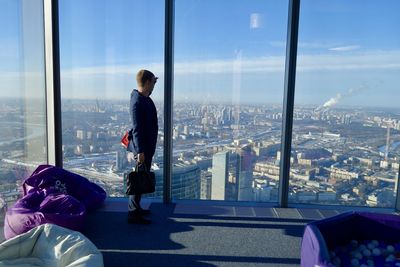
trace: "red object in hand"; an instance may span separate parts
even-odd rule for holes
[[[129,142],[128,135],[129,137],[129,133],[127,130],[126,132],[122,138],[120,142],[121,142],[122,145],[126,148],[128,148]]]

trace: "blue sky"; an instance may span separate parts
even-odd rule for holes
[[[276,103],[282,103],[288,2],[281,0],[176,0],[175,19],[175,62],[174,91],[176,100]],[[297,81],[295,103],[320,105],[340,94],[338,105],[397,106],[398,87],[400,74],[400,38],[397,28],[400,23],[400,1],[394,0],[301,0]],[[154,99],[163,100],[164,0],[60,0],[60,29],[62,81],[62,96],[66,98],[100,98],[121,99],[128,98],[130,91],[135,85],[135,72],[141,68],[151,69],[161,78],[154,93]],[[19,73],[24,70],[28,81],[38,92],[43,85],[43,65],[40,34],[40,20],[37,14],[21,19],[21,1],[9,0],[0,0],[0,55],[4,60],[0,61],[1,97],[24,92],[24,84]],[[31,28],[21,34],[21,25]],[[36,21],[28,26],[20,21]],[[37,32],[36,38],[26,32]],[[35,0],[36,6],[41,1]]]

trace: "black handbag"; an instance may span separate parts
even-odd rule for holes
[[[155,192],[155,176],[154,172],[149,172],[143,162],[140,166],[136,165],[135,170],[130,172],[128,175],[127,179],[126,190],[126,195],[133,195],[151,193]]]

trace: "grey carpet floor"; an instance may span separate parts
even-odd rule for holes
[[[178,213],[174,204],[153,203],[150,207],[152,213],[149,217],[152,221],[152,225],[137,225],[127,224],[127,212],[99,211],[89,214],[85,231],[82,232],[103,252],[105,267],[140,266],[282,266],[300,266],[300,255],[301,239],[305,224],[311,220],[300,218],[269,217],[239,216],[235,211],[235,216],[213,215],[202,214],[193,210],[193,214],[187,211]]]

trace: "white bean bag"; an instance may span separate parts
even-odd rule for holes
[[[0,267],[7,266],[16,266],[20,267],[37,266],[50,267],[100,267],[104,266],[102,254],[90,240],[80,233],[63,227],[52,224],[43,224],[32,229],[25,233],[16,236],[0,244]]]

